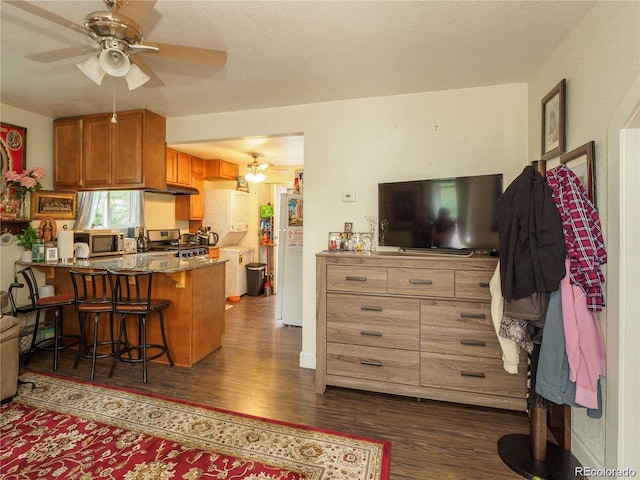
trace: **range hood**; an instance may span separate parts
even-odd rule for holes
[[[168,194],[173,195],[198,195],[200,192],[196,188],[187,186],[175,185],[171,184],[167,184],[165,189],[145,189],[145,191],[152,193]]]

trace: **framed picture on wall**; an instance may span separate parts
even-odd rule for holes
[[[541,141],[542,151],[541,160],[547,160],[553,158],[565,152],[565,102],[566,80],[562,79],[542,100],[542,131]]]
[[[26,128],[0,122],[0,152],[1,162],[2,192],[7,188],[5,174],[12,170],[21,173],[26,167],[26,149],[27,143],[26,138],[27,130]]]
[[[73,192],[60,192],[42,190],[31,193],[31,213],[33,219],[43,219],[49,217],[57,219],[75,219],[77,207],[77,193]]]
[[[595,142],[591,141],[565,154],[560,157],[560,162],[570,168],[580,180],[586,191],[588,197],[595,206],[596,202],[595,175],[594,164],[595,166]]]

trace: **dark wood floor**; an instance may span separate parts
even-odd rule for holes
[[[529,432],[526,414],[520,413],[349,390],[330,387],[324,395],[315,394],[315,371],[298,367],[301,345],[301,329],[283,325],[275,319],[275,295],[267,297],[243,297],[240,303],[226,311],[226,330],[222,347],[192,368],[172,367],[155,363],[150,365],[148,383],[142,383],[141,365],[119,364],[113,377],[108,379],[109,359],[99,360],[95,382],[175,397],[248,414],[388,440],[392,442],[390,478],[394,480],[451,479],[521,479],[504,464],[497,455],[497,442],[504,434]],[[78,370],[73,370],[73,352],[67,351],[61,357],[57,374],[64,376],[89,380],[90,360],[82,360]],[[28,370],[52,372],[52,353],[39,351],[31,360]]]

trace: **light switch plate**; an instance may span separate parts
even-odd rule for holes
[[[341,195],[341,201],[344,202],[355,202],[356,198],[356,196],[355,192],[342,192]]]

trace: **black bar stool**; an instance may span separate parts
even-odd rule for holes
[[[64,335],[63,328],[63,307],[75,304],[75,300],[73,294],[62,294],[41,298],[39,296],[39,289],[35,275],[31,267],[26,267],[16,273],[14,280],[9,289],[9,298],[14,316],[35,312],[36,316],[30,347],[25,360],[25,366],[30,362],[32,352],[39,350],[53,351],[53,369],[57,371],[58,361],[58,352],[80,343],[80,337],[76,335]],[[40,324],[40,313],[50,309],[54,309],[54,337],[37,341],[37,337]],[[29,291],[30,303],[19,306],[15,304],[14,292],[16,288],[22,288],[26,285]],[[23,284],[18,279],[19,274],[22,278]]]
[[[165,354],[171,366],[175,365],[169,351],[164,328],[164,318],[163,311],[170,305],[170,301],[165,299],[151,299],[153,272],[131,272],[109,271],[109,277],[111,282],[113,294],[113,312],[120,315],[120,325],[116,350],[117,354],[114,358],[109,377],[113,375],[118,360],[131,363],[143,363],[143,382],[147,384],[147,362]],[[158,313],[159,323],[162,340],[162,344],[149,344],[147,338],[147,318],[154,312]],[[135,315],[138,320],[138,345],[130,345],[126,319],[130,315]],[[148,349],[159,349],[159,352],[149,356]],[[125,346],[121,347],[124,339]],[[137,355],[131,355],[137,351]]]
[[[107,271],[78,271],[70,270],[75,295],[74,301],[80,324],[80,331],[81,341],[73,368],[77,369],[81,357],[92,358],[91,371],[91,381],[95,376],[96,358],[116,357],[115,340],[113,325],[113,307],[109,277]],[[108,314],[110,338],[106,340],[99,340],[99,323],[104,314]],[[88,315],[93,315],[93,339],[90,346],[86,339]],[[97,353],[100,346],[110,346],[110,351],[103,353]]]

